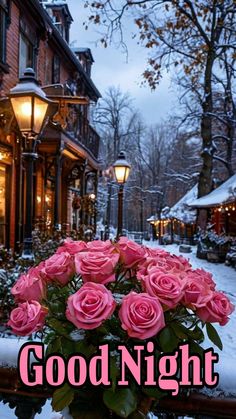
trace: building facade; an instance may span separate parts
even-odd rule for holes
[[[33,217],[34,225],[44,230],[63,229],[69,231],[73,229],[84,231],[89,229],[94,233],[96,226],[96,217],[95,200],[97,188],[99,136],[90,124],[89,117],[91,109],[101,95],[91,79],[91,69],[93,62],[91,51],[87,48],[75,48],[73,52],[69,45],[69,35],[72,18],[66,1],[10,0],[0,0],[0,243],[7,247],[13,248],[23,240],[24,235],[26,196],[25,192],[26,184],[24,162],[22,157],[23,143],[15,121],[8,97],[10,89],[17,84],[27,67],[33,68],[37,79],[48,97],[56,103],[57,111],[49,120],[41,134],[37,147],[38,157],[34,165],[33,186]]]

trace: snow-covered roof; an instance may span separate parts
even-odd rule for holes
[[[70,12],[69,5],[68,7],[67,0],[45,0],[41,2],[41,3],[46,10],[53,8],[63,8],[64,12],[71,23],[73,20],[73,18]]]
[[[167,215],[171,218],[175,218],[185,223],[186,224],[190,224],[195,222],[196,220],[196,210],[190,209],[188,205],[191,201],[197,197],[198,185],[197,187],[197,184],[189,191],[171,208],[169,214]]]
[[[156,216],[154,215],[150,217],[147,219],[147,222],[152,223],[150,222],[155,222],[158,218],[156,214]]]
[[[51,5],[63,6],[63,5],[67,4],[67,0],[45,0],[41,1],[42,4]]]
[[[207,195],[204,196],[198,199],[193,200],[189,201],[188,205],[191,207],[198,208],[216,207],[220,205],[225,204],[236,201],[236,174],[235,174],[226,181],[220,186]]]
[[[83,54],[81,53],[88,55],[92,62],[94,62],[93,56],[90,48],[84,47],[71,47],[72,51],[76,54]]]
[[[175,218],[185,223],[186,224],[190,224],[195,223],[196,219],[196,210],[189,207],[189,202],[190,202],[197,198],[198,187],[197,184],[189,191],[171,208],[165,207],[162,211],[161,215],[161,219],[171,218]],[[158,220],[158,216],[154,215],[147,219],[148,222],[154,222]]]

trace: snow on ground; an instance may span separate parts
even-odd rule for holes
[[[220,384],[219,382],[219,387],[224,389],[224,393],[236,396],[236,309],[232,314],[229,323],[223,327],[215,325],[222,340],[223,346],[223,351],[221,355],[220,351],[206,339],[205,347],[208,348],[213,346],[215,351],[219,353],[219,362],[215,370],[219,372]],[[236,307],[236,270],[223,264],[214,264],[204,260],[196,259],[196,247],[192,247],[192,253],[184,254],[179,253],[179,245],[167,245],[163,248],[171,253],[178,255],[180,254],[188,259],[194,268],[202,268],[212,273],[217,286],[217,289],[225,292]],[[35,419],[61,419],[61,415],[52,412],[49,400],[43,408],[42,413],[35,416]],[[0,419],[15,419],[14,411],[9,409],[9,407],[0,402]],[[146,242],[144,244],[150,247],[158,247],[158,242]],[[219,394],[216,390],[215,395]],[[9,346],[8,350],[12,350]],[[210,395],[213,395],[212,390]],[[9,358],[11,358],[10,353],[9,354]]]

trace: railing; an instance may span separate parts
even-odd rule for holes
[[[79,140],[93,155],[96,159],[98,156],[99,150],[99,146],[100,138],[96,131],[87,123],[87,125],[80,136],[79,135]]]

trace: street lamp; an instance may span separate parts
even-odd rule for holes
[[[117,234],[117,238],[118,238],[122,235],[123,219],[123,193],[124,185],[128,179],[130,173],[131,167],[131,166],[127,161],[124,152],[120,152],[116,161],[113,165],[116,181],[117,182],[119,186],[118,199],[118,221]]]
[[[24,142],[22,155],[25,161],[26,195],[26,211],[24,235],[23,252],[22,257],[32,259],[34,259],[32,247],[32,228],[33,206],[33,176],[34,160],[36,160],[38,156],[36,152],[36,146],[38,142],[38,137],[44,126],[48,113],[49,104],[54,102],[47,99],[46,95],[42,89],[39,86],[33,69],[27,68],[25,71],[24,76],[20,79],[18,84],[10,90],[9,96],[15,117]]]

